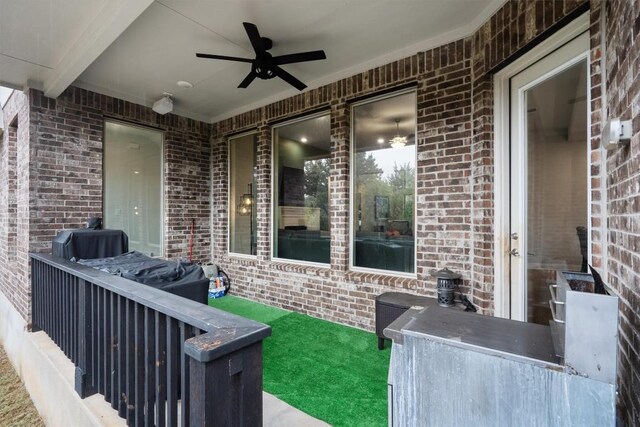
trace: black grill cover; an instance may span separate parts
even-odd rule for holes
[[[98,259],[83,259],[76,261],[80,264],[98,269],[105,272],[116,275],[202,303],[207,304],[209,279],[205,277],[204,273],[201,267],[182,260],[172,261],[149,257],[137,251],[132,251],[117,256]]]
[[[121,230],[104,230],[82,229],[76,229],[74,230],[64,230],[59,232],[52,242],[52,254],[69,260],[73,258],[80,259],[88,259],[112,257],[128,252],[128,236]]]

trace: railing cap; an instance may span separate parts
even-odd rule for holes
[[[205,363],[219,358],[224,355],[248,346],[265,338],[271,335],[271,328],[265,325],[263,329],[258,330],[243,328],[239,328],[221,329],[191,338],[186,341],[184,345],[184,349],[185,353],[199,362]]]
[[[185,344],[185,352],[201,362],[209,361],[259,341],[271,335],[271,328],[267,325],[190,300],[176,295],[89,267],[78,264],[50,254],[30,253],[30,258],[52,266],[109,291],[189,325],[207,332],[187,341],[190,345]]]

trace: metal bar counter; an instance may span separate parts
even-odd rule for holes
[[[402,340],[404,335],[419,337],[424,336],[434,341],[446,343],[455,347],[465,348],[514,360],[527,362],[554,369],[562,369],[560,357],[556,356],[549,327],[532,323],[520,322],[489,316],[485,316],[470,312],[463,312],[434,305],[423,310],[410,310],[385,329],[385,336],[397,342]]]
[[[549,327],[432,306],[421,309],[410,309],[385,329],[385,336],[393,340],[389,381],[389,421],[391,426],[458,426],[462,425],[485,426],[615,426],[615,385],[577,375],[567,370],[554,350]]]

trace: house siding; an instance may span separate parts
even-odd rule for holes
[[[626,211],[613,221],[620,231],[607,228],[607,215],[622,207],[609,199],[638,195],[638,154],[637,150],[638,114],[638,7],[631,1],[509,1],[470,37],[391,63],[214,124],[212,148],[213,196],[217,214],[213,224],[213,256],[233,277],[234,292],[252,299],[367,329],[373,329],[375,296],[386,291],[406,291],[432,297],[436,286],[428,272],[446,266],[463,274],[463,292],[469,294],[484,314],[494,314],[494,139],[494,97],[493,74],[588,8],[590,24],[590,116],[591,136],[589,150],[590,262],[615,286],[621,298],[621,347],[619,383],[621,389],[620,416],[631,425],[638,424],[639,357],[638,250],[633,202],[625,202]],[[355,98],[415,82],[418,99],[416,264],[417,280],[349,271],[349,187],[350,101]],[[331,114],[331,173],[330,177],[331,245],[331,267],[323,268],[271,261],[271,123],[325,107]],[[258,133],[258,252],[255,260],[230,256],[227,252],[227,136],[252,129]],[[604,151],[599,140],[603,120],[602,47],[601,12],[606,3],[607,50],[616,46],[617,60],[606,64],[607,70],[617,68],[624,94],[617,97],[620,115],[634,116],[635,143],[624,159]],[[626,176],[614,187],[606,173],[613,168]],[[619,41],[609,38],[617,31]]]
[[[632,138],[629,146],[606,152],[606,186],[608,243],[606,250],[608,261],[607,282],[614,288],[620,299],[618,382],[622,413],[621,417],[630,426],[640,425],[640,3],[632,0],[624,1],[606,2],[604,8],[606,27],[606,52],[604,60],[606,65],[606,103],[607,117],[632,121]]]
[[[0,289],[21,315],[27,319],[30,308],[31,292],[28,280],[28,260],[30,223],[29,216],[30,193],[29,140],[31,130],[29,100],[26,94],[14,90],[3,109],[3,122],[8,125],[0,142]]]
[[[469,185],[471,121],[471,40],[460,40],[447,45],[311,91],[219,123],[215,124],[212,160],[213,194],[215,208],[213,257],[233,277],[235,293],[284,307],[371,330],[373,323],[374,297],[386,291],[402,289],[430,296],[435,296],[430,270],[445,266],[461,272],[470,272],[471,234],[470,212],[471,200]],[[416,260],[417,279],[353,272],[349,270],[349,177],[350,101],[358,97],[410,83],[416,83],[418,108]],[[325,268],[271,260],[271,152],[272,142],[271,123],[279,119],[323,108],[331,113],[331,166],[329,192],[331,235],[331,265]],[[254,261],[227,255],[227,136],[243,130],[256,130],[258,143],[257,170],[257,256]],[[463,287],[465,293],[470,292],[468,274]]]
[[[30,89],[25,94],[16,90],[3,110],[5,122],[17,125],[8,127],[0,146],[0,160],[2,167],[13,162],[17,165],[12,176],[10,167],[0,169],[0,200],[9,202],[15,198],[17,203],[0,207],[0,261],[16,260],[0,264],[0,288],[26,320],[30,322],[29,252],[47,252],[51,250],[51,239],[62,229],[84,228],[89,217],[102,215],[103,185],[103,133],[105,119],[118,120],[162,130],[164,134],[164,254],[170,258],[189,256],[191,224],[194,220],[193,260],[208,261],[210,257],[210,125],[174,115],[158,115],[148,108],[70,86],[57,100],[48,98],[40,91]]]
[[[591,262],[620,296],[619,415],[629,425],[640,425],[640,218],[640,81],[640,5],[632,0],[599,0],[508,1],[471,36],[247,112],[211,125],[173,115],[159,116],[146,107],[72,87],[54,101],[35,90],[14,93],[4,109],[5,131],[0,149],[0,201],[7,206],[0,206],[0,288],[25,318],[29,319],[28,251],[48,251],[52,237],[59,229],[83,227],[88,217],[102,213],[102,130],[105,117],[162,129],[165,133],[165,225],[165,254],[169,257],[188,257],[191,220],[195,220],[194,260],[214,260],[232,277],[233,294],[369,330],[373,329],[375,296],[386,291],[404,291],[434,297],[436,285],[429,272],[446,266],[463,274],[462,292],[468,294],[484,314],[494,315],[494,147],[493,74],[583,10],[589,7],[591,44],[590,61],[591,90],[590,195]],[[351,102],[355,99],[408,85],[416,86],[417,100],[416,279],[349,271],[349,251]],[[331,235],[331,265],[323,268],[271,260],[271,199],[272,123],[322,109],[326,109],[331,119],[331,166],[329,192]],[[247,131],[257,132],[257,256],[253,259],[228,255],[228,137]],[[629,147],[610,152],[604,151],[599,138],[604,117],[632,119],[634,136]],[[17,171],[14,175],[2,169],[15,163]]]
[[[216,215],[213,226],[213,257],[233,276],[235,291],[239,294],[272,304],[367,329],[373,328],[375,296],[386,291],[401,290],[429,296],[435,296],[435,281],[429,273],[445,266],[463,275],[462,292],[468,295],[484,314],[494,314],[494,222],[493,72],[508,63],[570,19],[589,9],[589,3],[584,1],[509,1],[471,36],[356,75],[216,123],[213,128],[212,157],[213,195]],[[417,88],[417,112],[416,279],[349,271],[350,236],[349,231],[349,185],[350,103],[355,99],[413,84]],[[331,112],[331,172],[329,185],[331,220],[331,266],[327,268],[271,261],[271,123],[323,109]],[[257,227],[258,249],[255,261],[229,256],[227,248],[227,142],[230,135],[253,130],[258,134]],[[593,234],[592,264],[601,268],[600,246],[602,234]],[[592,184],[599,184],[599,158],[592,155]],[[593,17],[593,38],[599,38],[598,19]],[[590,188],[597,205],[601,188],[597,186]],[[598,15],[599,1],[591,5],[591,15]],[[596,216],[603,212],[598,205],[590,213]],[[592,78],[599,79],[599,70],[592,68]],[[591,92],[599,93],[599,80]],[[591,118],[598,127],[599,114]],[[599,153],[598,140],[592,150]]]

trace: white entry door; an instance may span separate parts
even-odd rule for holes
[[[586,32],[510,78],[510,154],[509,223],[510,317],[517,320],[546,324],[551,318],[549,285],[558,270],[583,270],[587,259],[588,217],[588,122],[588,95],[589,79],[588,58],[589,38]]]

